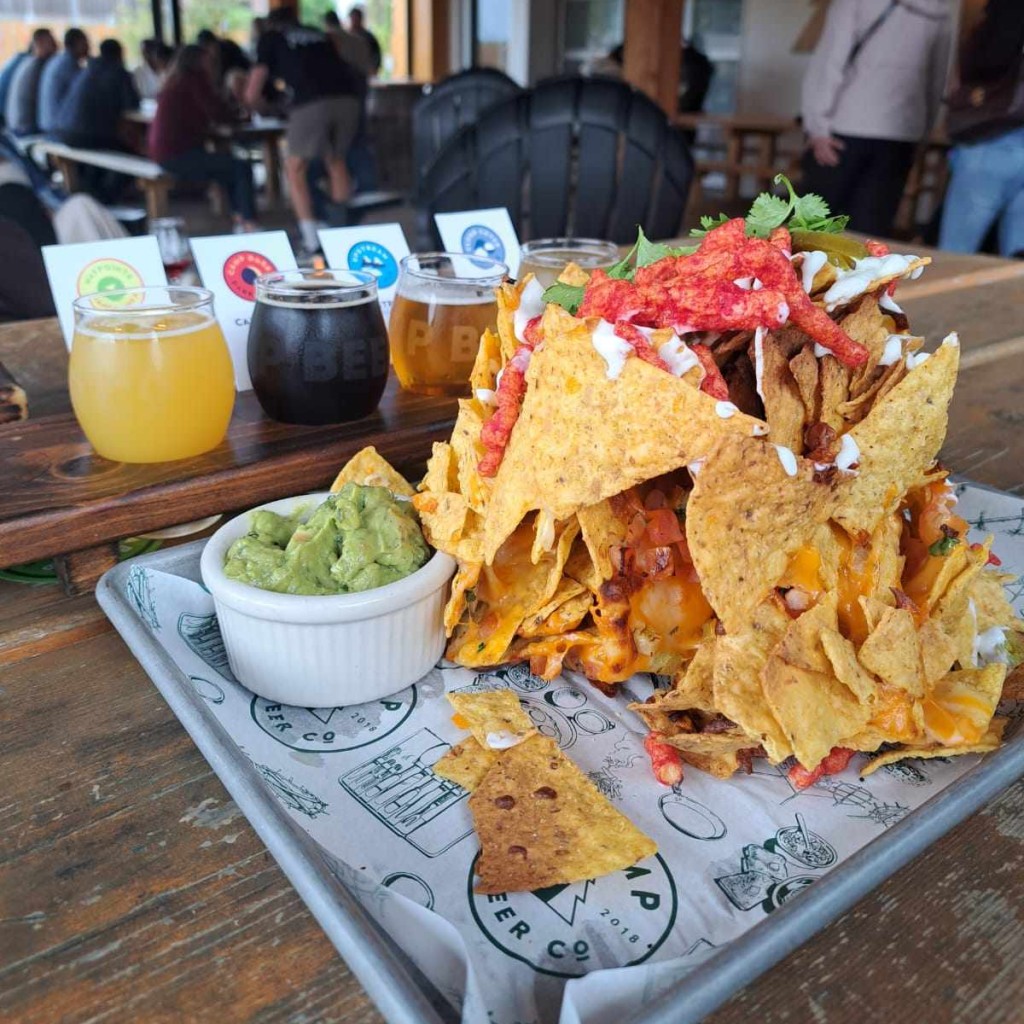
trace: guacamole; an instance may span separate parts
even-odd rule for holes
[[[224,569],[226,577],[266,590],[299,595],[331,595],[365,591],[397,581],[423,566],[431,556],[411,502],[398,500],[387,488],[349,484],[323,502],[307,519],[305,509],[286,517],[265,509],[254,512],[249,532],[232,544],[227,553]]]

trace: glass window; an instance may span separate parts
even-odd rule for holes
[[[586,69],[606,56],[624,41],[624,0],[565,0],[563,37],[565,42],[563,61],[563,67],[566,72],[571,73]]]
[[[735,111],[742,38],[742,16],[743,0],[688,0],[684,7],[683,34],[714,63],[714,72],[703,108],[705,112],[722,113]]]
[[[474,0],[475,4],[476,34],[477,32],[474,60],[475,66],[492,68],[507,72],[508,51],[511,37],[512,0]]]

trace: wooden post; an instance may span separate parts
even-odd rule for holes
[[[630,84],[646,93],[661,106],[670,117],[677,113],[682,37],[682,22],[683,0],[626,0],[624,56],[624,77]]]
[[[406,78],[411,76],[410,28],[411,19],[410,0],[393,0],[392,7],[392,26],[391,53],[393,60],[393,77],[398,78]]]
[[[418,81],[432,82],[446,76],[450,70],[450,52],[449,6],[447,0],[411,0],[412,77]]]

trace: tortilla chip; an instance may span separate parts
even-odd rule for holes
[[[830,354],[819,359],[819,420],[829,425],[838,433],[842,433],[845,428],[841,408],[848,399],[851,376],[851,371]]]
[[[875,700],[878,690],[877,682],[858,660],[855,646],[835,629],[826,628],[821,631],[820,640],[825,654],[837,679],[847,687],[858,699],[861,703],[869,703]]]
[[[376,450],[373,446],[366,446],[348,461],[338,474],[330,488],[330,493],[336,493],[349,482],[367,486],[385,487],[397,496],[412,497],[415,493],[414,489]]]
[[[699,770],[707,773],[718,779],[727,779],[736,773],[740,766],[739,752],[730,752],[710,755],[689,751],[679,751],[681,759],[687,764],[691,765]]]
[[[522,707],[516,694],[509,689],[479,691],[465,691],[448,693],[447,697],[461,720],[460,724],[471,732],[478,744],[489,750],[502,750],[519,742],[536,733],[533,723]]]
[[[711,757],[718,757],[751,748],[752,742],[745,732],[734,730],[717,733],[696,732],[663,735],[663,742],[683,752]]]
[[[465,497],[469,506],[477,513],[483,514],[487,506],[490,490],[490,483],[480,476],[477,468],[483,453],[480,437],[484,422],[478,402],[464,399],[459,399],[459,411],[452,431],[451,444],[456,459],[459,490]]]
[[[529,638],[555,635],[575,629],[580,623],[589,610],[593,602],[593,595],[581,584],[569,577],[563,577],[551,601],[526,619],[517,631],[519,636]]]
[[[556,743],[547,737],[534,736],[503,753],[468,800],[482,848],[476,869],[479,880],[474,891],[492,894],[514,891],[527,891],[599,877],[628,867],[656,853],[657,845],[621,814],[559,749]]]
[[[823,295],[818,297],[817,301],[824,305],[828,312],[833,312],[858,301],[863,294],[878,294],[892,281],[909,278],[914,273],[932,262],[930,257],[912,257],[904,269],[875,278],[855,295],[825,304]],[[833,283],[837,275],[831,264],[826,264],[826,268],[831,270],[831,279],[829,283]]]
[[[865,778],[884,766],[908,759],[926,759],[957,756],[974,753],[986,753],[996,749],[1000,746],[1007,722],[1005,718],[994,718],[984,736],[976,743],[947,746],[936,744],[925,747],[906,746],[895,750],[890,750],[872,757],[860,770],[860,777]]]
[[[444,622],[446,634],[449,638],[461,619],[467,604],[467,593],[476,585],[483,565],[478,563],[460,563],[452,582],[450,596],[444,611]]]
[[[789,366],[805,409],[805,418],[808,423],[818,423],[820,406],[818,384],[819,371],[818,362],[811,346],[804,346],[789,360]]]
[[[589,272],[585,270],[578,264],[574,262],[568,262],[559,275],[557,280],[563,283],[579,287],[585,286],[590,278]]]
[[[421,492],[431,492],[437,494],[452,491],[458,491],[458,478],[457,463],[454,450],[448,442],[434,442],[432,448],[432,454],[427,464],[427,470],[419,488]]]
[[[454,746],[438,761],[433,765],[433,773],[455,783],[470,792],[476,789],[483,778],[498,759],[498,752],[481,745],[474,737],[470,736]]]
[[[774,333],[769,332],[764,335],[762,342],[762,374],[761,387],[766,418],[769,425],[769,436],[774,443],[783,445],[798,453],[803,452],[806,409],[782,345]]]
[[[494,390],[497,375],[502,366],[502,354],[500,338],[488,327],[482,334],[476,359],[470,375],[470,387],[475,396],[477,389]]]
[[[511,359],[519,345],[514,330],[514,314],[519,307],[522,292],[532,275],[528,275],[519,282],[503,282],[495,291],[497,307],[497,329],[503,362]]]
[[[703,642],[697,649],[693,657],[684,670],[677,674],[673,681],[673,689],[666,692],[663,699],[665,707],[682,710],[691,708],[710,713],[718,711],[714,701],[714,672],[717,646],[717,638]]]
[[[417,493],[413,498],[413,504],[419,514],[424,534],[431,546],[454,556],[457,554],[459,545],[465,534],[469,507],[464,496],[460,493],[427,491]]]
[[[758,744],[763,746],[772,763],[780,763],[793,753],[792,746],[764,698],[761,676],[771,651],[791,621],[776,599],[770,599],[756,610],[751,628],[744,633],[717,637],[713,675],[714,706],[726,717],[737,724]]]
[[[599,578],[598,583],[611,578],[613,574],[613,568],[610,556],[610,548],[623,542],[627,525],[614,513],[610,501],[604,499],[598,503],[580,508],[578,515],[583,539]]]
[[[720,438],[698,473],[687,507],[686,540],[705,595],[730,635],[748,627],[753,611],[782,577],[794,553],[808,542],[818,525],[827,520],[835,506],[838,481],[815,483],[813,463],[795,457],[797,473],[790,477],[774,446],[749,437]]]
[[[835,630],[836,616],[835,606],[822,602],[791,622],[776,648],[769,654],[763,673],[764,698],[789,741],[797,759],[804,768],[812,771],[826,755],[844,739],[862,730],[870,718],[870,708],[836,677],[819,639],[824,630]]]
[[[959,345],[951,335],[927,361],[915,367],[884,398],[877,402],[868,415],[848,432],[860,450],[859,474],[851,481],[833,517],[850,532],[871,531],[883,516],[894,511],[910,486],[934,461],[946,433],[948,407],[956,379],[959,360]]]
[[[557,520],[566,518],[621,491],[703,457],[722,434],[751,435],[758,421],[738,412],[726,418],[717,415],[715,400],[678,378],[637,358],[628,358],[618,379],[609,379],[605,362],[592,344],[588,324],[549,304],[544,315],[544,347],[534,352],[526,377],[528,390],[493,485],[485,523],[485,560],[491,561],[502,544],[531,509],[547,509]],[[653,416],[636,415],[639,409],[657,410]]]
[[[872,630],[860,648],[858,658],[862,666],[890,685],[905,691],[913,697],[924,696],[924,674],[922,660],[921,644],[913,614],[908,609],[891,607],[886,609],[879,622]]]

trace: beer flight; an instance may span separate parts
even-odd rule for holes
[[[483,330],[497,328],[496,288],[508,275],[508,267],[499,260],[475,254],[436,252],[408,255],[402,262],[388,326],[379,305],[376,275],[365,271],[312,269],[267,273],[257,278],[247,351],[248,367],[256,397],[267,416],[281,422],[310,425],[336,424],[361,419],[377,409],[392,365],[402,388],[425,395],[467,396],[468,382]],[[74,301],[74,330],[69,369],[69,391],[78,423],[98,454],[110,460],[133,463],[160,462],[197,456],[219,445],[227,431],[235,396],[231,357],[208,289],[172,284],[86,294]],[[589,270],[612,265],[618,258],[617,246],[609,242],[561,238],[523,244],[519,275],[531,273],[547,288],[570,260]]]

